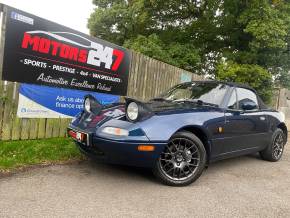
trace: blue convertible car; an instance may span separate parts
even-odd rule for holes
[[[259,152],[262,159],[270,161],[277,161],[281,158],[287,138],[287,130],[282,113],[267,108],[253,89],[245,85],[212,81],[201,81],[184,83],[175,86],[162,95],[147,102],[143,102],[126,97],[126,103],[119,103],[103,106],[90,95],[85,97],[84,110],[71,123],[68,129],[68,133],[76,142],[81,151],[88,156],[111,163],[131,165],[152,168],[155,175],[165,184],[179,186],[190,184],[198,178],[209,163],[217,160]]]

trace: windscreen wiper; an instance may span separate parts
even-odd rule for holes
[[[218,107],[218,105],[213,103],[205,102],[201,100],[185,99],[181,99],[179,100],[175,100],[175,102],[181,102],[194,103],[200,105],[207,106]]]
[[[157,97],[150,100],[151,101],[172,101],[161,97]]]

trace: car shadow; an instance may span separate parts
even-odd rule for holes
[[[154,176],[151,169],[113,164],[110,164],[99,162],[89,159],[81,164],[82,166],[82,173],[89,175],[100,175],[100,174],[104,177],[111,179],[120,179],[120,178],[129,180],[134,179],[134,181],[139,181],[143,183],[147,181],[151,183],[157,184],[161,184]],[[222,160],[212,163],[205,169],[206,177],[213,175],[216,170],[220,170],[227,171],[227,170],[240,165],[241,167],[249,164],[249,162],[256,162],[261,160],[258,154],[253,154],[234,158]]]
[[[111,164],[99,162],[91,159],[90,159],[86,161],[86,163],[90,169],[90,170],[94,171],[98,171],[98,173],[104,173],[108,176],[112,177],[113,178],[118,178],[123,177],[121,178],[127,177],[129,180],[129,178],[133,178],[141,181],[148,180],[148,181],[156,183],[157,182],[150,168],[146,168],[130,166],[115,164]]]

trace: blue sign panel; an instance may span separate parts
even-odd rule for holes
[[[34,118],[60,118],[73,117],[83,109],[84,96],[90,94],[94,96],[97,100],[103,104],[108,104],[116,102],[119,102],[119,96],[107,94],[67,89],[42,86],[26,84],[21,84],[19,92],[19,100],[18,111],[17,113],[19,117]]]

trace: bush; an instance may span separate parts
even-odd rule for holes
[[[256,90],[259,95],[266,104],[270,104],[273,90],[273,83],[271,74],[263,68],[257,65],[243,64],[239,64],[231,62],[227,62],[219,65],[217,69],[216,79],[218,80],[230,82],[234,82],[246,84],[250,86]]]

